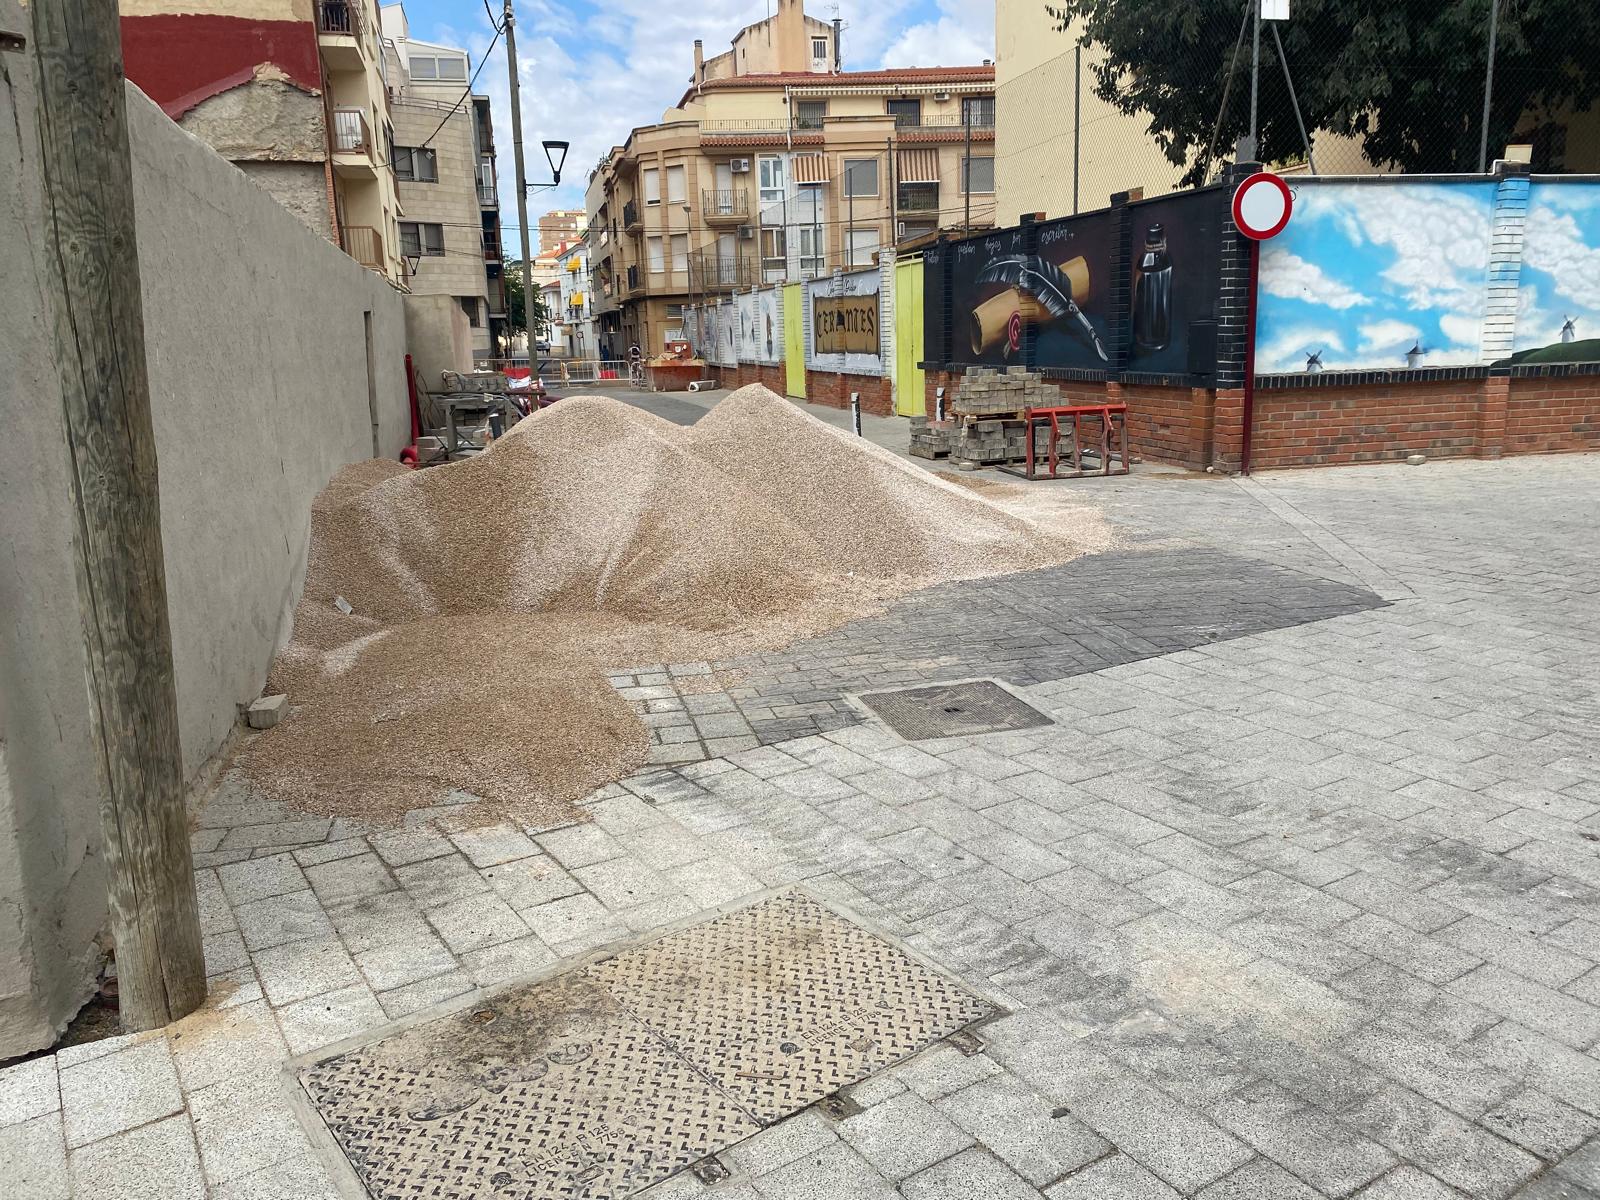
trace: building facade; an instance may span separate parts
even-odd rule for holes
[[[403,280],[398,199],[388,153],[392,132],[380,21],[373,0],[119,0],[126,75],[182,127],[209,144],[314,229],[340,244],[353,258],[398,284]]]
[[[592,359],[596,357],[598,346],[593,327],[592,298],[587,245],[583,242],[572,242],[558,257],[558,277],[560,286],[558,306],[553,312],[556,327],[551,350],[573,359]]]
[[[403,6],[396,4],[382,10],[394,132],[392,158],[403,216],[398,227],[402,252],[408,263],[407,288],[417,296],[451,296],[467,319],[473,361],[501,358],[505,316],[494,151],[488,97],[466,94],[472,67],[466,50],[411,39]]]
[[[779,0],[774,16],[742,29],[727,52],[708,59],[696,44],[692,83],[657,125],[636,129],[625,144],[612,150],[592,172],[585,200],[599,357],[620,359],[634,343],[652,355],[681,335],[683,306],[756,286],[873,264],[878,250],[942,230],[990,228],[995,222],[993,152],[996,107],[993,66],[840,72],[835,26],[805,14],[800,0]]]
[[[563,245],[580,239],[585,222],[585,213],[577,210],[553,210],[541,216],[538,220],[539,250],[541,254],[553,252]]]

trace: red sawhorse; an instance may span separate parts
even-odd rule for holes
[[[1032,408],[1024,410],[1023,418],[1026,424],[1025,467],[1001,466],[1001,470],[1028,480],[1074,478],[1091,475],[1129,474],[1129,454],[1125,404],[1086,405]],[[1036,454],[1035,431],[1048,423],[1047,472],[1040,470],[1042,464]],[[1085,421],[1098,421],[1098,434],[1086,437],[1082,426]],[[1086,469],[1084,462],[1086,454],[1099,458],[1098,469]],[[1063,437],[1069,438],[1070,452],[1064,462],[1059,448]],[[1114,470],[1112,466],[1114,459],[1120,465]]]

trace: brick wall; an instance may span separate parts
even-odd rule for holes
[[[1484,380],[1459,380],[1433,383],[1404,383],[1316,389],[1256,389],[1251,468],[1344,464],[1402,459],[1418,452],[1433,458],[1474,456],[1478,453]]]
[[[1520,454],[1571,451],[1600,451],[1600,375],[1537,378],[1514,378],[1509,381],[1509,395],[1505,411],[1504,454]]]
[[[848,408],[851,391],[859,392],[863,412],[878,416],[893,416],[892,385],[887,377],[807,371],[807,401],[835,408]]]

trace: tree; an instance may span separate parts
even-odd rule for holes
[[[1308,129],[1357,137],[1370,162],[1411,172],[1477,171],[1491,0],[1295,0],[1292,20],[1278,26]],[[1105,56],[1093,69],[1095,94],[1126,113],[1147,116],[1150,133],[1172,163],[1188,168],[1184,182],[1200,183],[1236,45],[1241,49],[1227,108],[1222,115],[1213,155],[1224,156],[1249,129],[1249,34],[1240,42],[1241,21],[1258,0],[1062,0],[1044,5],[1062,32],[1071,29]],[[1502,0],[1489,143],[1492,152],[1521,136],[1537,138],[1568,111],[1587,111],[1600,95],[1600,7],[1587,0]],[[1304,153],[1270,31],[1263,30],[1258,157],[1267,162],[1295,159]],[[1536,144],[1536,165],[1548,165],[1544,149]]]
[[[524,321],[523,281],[521,263],[505,263],[504,277],[509,331],[522,332],[528,328]],[[536,338],[538,330],[550,324],[552,319],[543,295],[535,292],[533,309],[533,328]]]

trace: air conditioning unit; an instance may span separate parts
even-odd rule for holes
[[[935,99],[939,102],[949,102],[951,99],[951,93],[946,92],[943,92],[936,94]]]
[[[741,240],[754,240],[756,235],[755,228],[753,225],[740,225],[738,231],[738,235]]]
[[[733,173],[749,173],[751,169],[751,164],[749,158],[737,158],[730,161],[730,171]]]

